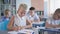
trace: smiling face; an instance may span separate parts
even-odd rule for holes
[[[25,15],[26,12],[22,6],[18,12],[19,16],[21,16],[21,17]]]
[[[26,11],[27,7],[26,4],[22,4],[19,6],[18,13],[20,17],[25,16]]]
[[[30,10],[29,13],[31,16],[34,15],[34,10]]]
[[[55,12],[59,19],[60,19],[60,8],[58,8],[58,10],[57,8]]]
[[[60,19],[60,13],[57,14],[59,19]]]
[[[57,20],[58,20],[58,15],[54,15],[54,19]]]
[[[26,12],[27,11],[22,11],[21,14],[21,16],[25,16]]]
[[[32,17],[34,15],[35,7],[30,7],[29,9],[29,13]]]
[[[60,16],[60,13],[56,14],[59,16]]]
[[[5,17],[11,17],[11,13],[9,9],[6,9],[4,15],[5,13]]]

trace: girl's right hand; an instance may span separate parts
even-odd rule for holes
[[[19,29],[17,27],[13,27],[13,30],[16,31]]]
[[[23,28],[20,26],[18,26],[17,29],[20,30]]]

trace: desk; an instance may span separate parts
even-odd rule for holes
[[[8,34],[8,31],[0,31],[0,34]]]
[[[34,34],[34,31],[30,29],[21,29],[23,30],[14,31],[10,31],[7,33],[12,34]]]
[[[11,31],[12,32],[10,33],[7,32],[11,32],[9,31],[0,31],[0,34],[20,34],[22,33],[18,33],[14,31]]]
[[[40,29],[40,32],[41,34],[44,34],[44,32],[47,32],[47,34],[51,34],[54,33],[54,34],[60,34],[60,30],[57,29]],[[51,33],[51,32],[53,32]],[[49,33],[50,32],[50,33]]]
[[[0,34],[34,34],[34,31],[30,29],[22,29],[24,30],[12,31],[0,31]]]

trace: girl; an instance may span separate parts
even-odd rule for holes
[[[56,9],[55,13],[53,14],[52,19],[47,20],[46,24],[46,28],[51,28],[49,27],[54,28],[60,27],[59,24],[60,26],[60,14],[59,16],[60,12],[60,9]]]
[[[31,26],[31,22],[28,20],[27,19],[25,15],[27,7],[27,5],[25,4],[20,4],[19,8],[16,15],[12,17],[9,24],[8,25],[8,29],[11,30],[19,30],[27,28],[30,28]],[[29,24],[29,25],[26,24],[30,23]]]

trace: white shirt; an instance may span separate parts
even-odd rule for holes
[[[59,25],[60,24],[60,20],[47,20],[48,23],[54,25]]]
[[[27,18],[29,20],[38,20],[39,18],[37,14],[35,12],[34,16],[28,15]]]
[[[23,17],[19,17],[19,15],[17,14],[14,19],[14,26],[26,26],[26,17],[24,15]]]

